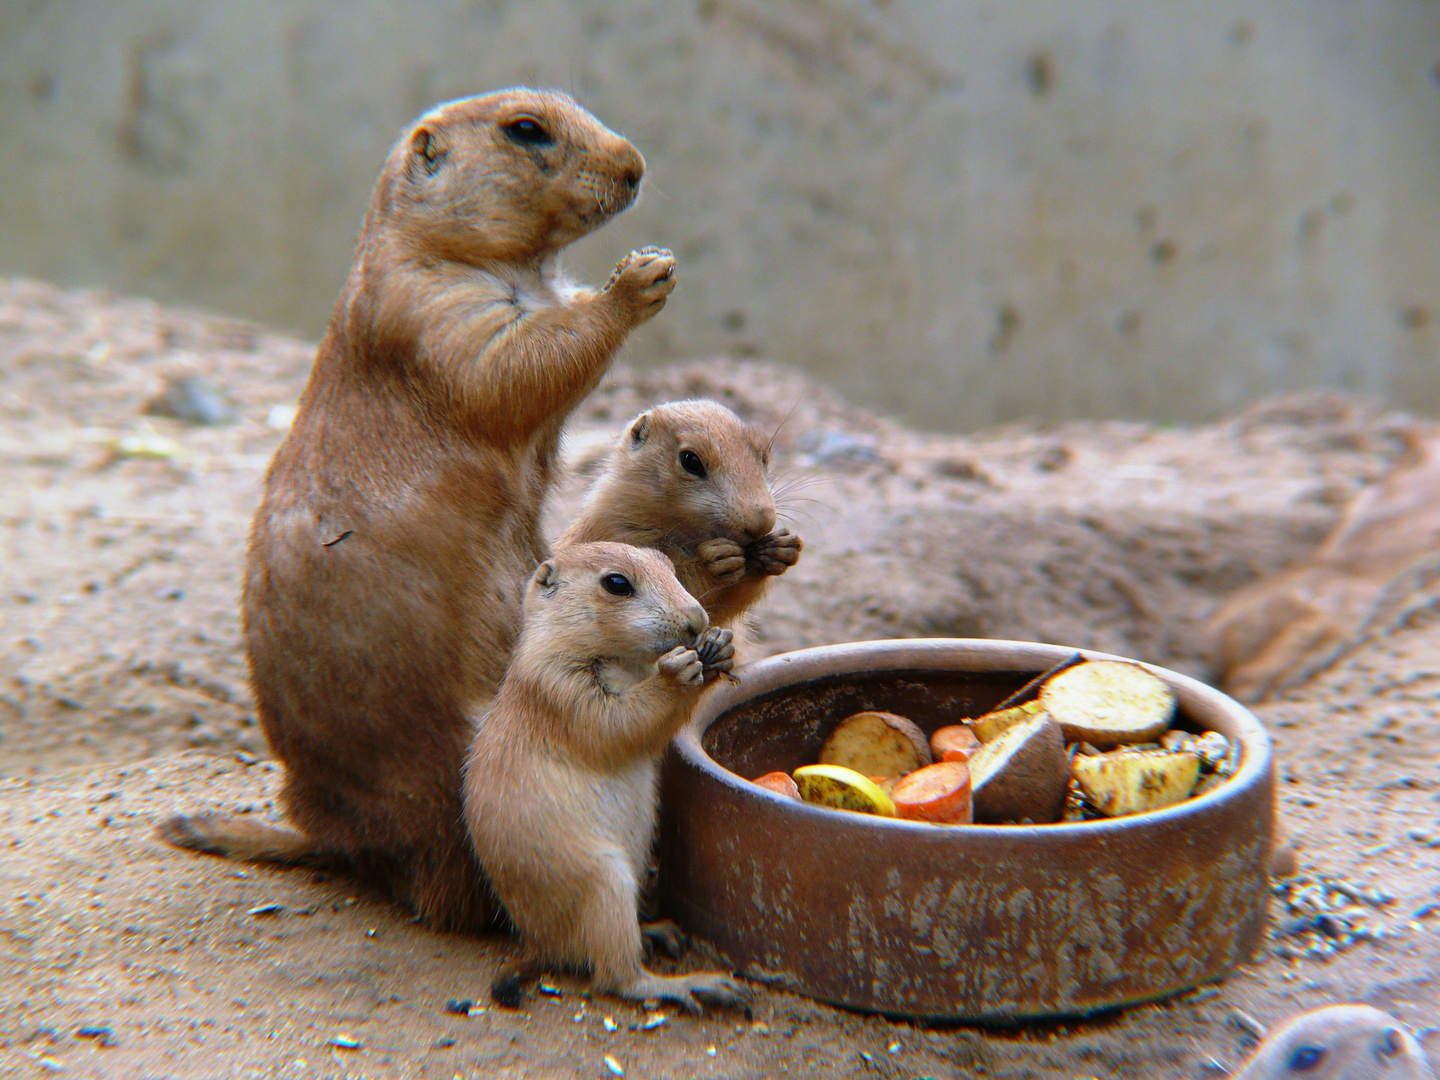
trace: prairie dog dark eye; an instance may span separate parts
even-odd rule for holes
[[[1298,1048],[1293,1052],[1288,1063],[1288,1067],[1292,1072],[1303,1073],[1312,1071],[1320,1066],[1326,1055],[1325,1048],[1311,1045],[1306,1045]]]
[[[631,581],[621,573],[609,573],[601,577],[602,587],[609,593],[616,596],[628,596],[633,595],[635,590]]]
[[[502,129],[511,140],[524,146],[548,146],[554,143],[553,137],[539,120],[530,116],[519,116],[505,123]]]
[[[704,464],[700,458],[695,452],[688,450],[682,450],[679,455],[679,462],[684,471],[703,480],[707,474]]]

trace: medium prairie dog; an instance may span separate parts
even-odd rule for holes
[[[586,543],[563,548],[538,568],[527,587],[521,633],[507,675],[491,708],[480,720],[467,765],[465,807],[474,847],[523,941],[525,971],[557,967],[589,970],[595,989],[635,1000],[668,999],[695,1009],[700,1001],[723,1004],[744,1002],[746,990],[720,972],[657,977],[644,969],[637,899],[646,874],[655,824],[658,760],[704,684],[733,663],[729,631],[707,626],[705,610],[678,582],[668,559],[658,552],[615,543]]]
[[[476,713],[498,689],[515,640],[526,578],[548,552],[539,521],[552,483],[562,422],[601,377],[630,330],[657,314],[673,287],[674,259],[656,248],[630,253],[600,292],[573,288],[556,270],[558,252],[634,202],[645,165],[636,149],[563,94],[517,89],[443,104],[420,118],[393,148],[378,178],[350,272],[287,438],[272,461],[253,528],[243,592],[244,631],[258,715],[271,746],[286,767],[281,803],[296,829],[225,815],[178,816],[161,825],[162,835],[180,845],[240,858],[345,864],[381,886],[440,929],[490,927],[496,910],[465,833],[460,776]]]
[[[1235,1080],[1436,1080],[1424,1053],[1416,1040],[1394,1018],[1368,1005],[1340,1004],[1310,1010],[1293,1017],[1268,1035],[1235,1076]]]
[[[804,542],[784,528],[775,532],[776,508],[768,480],[769,440],[723,405],[705,399],[660,404],[633,419],[610,453],[579,514],[557,542],[558,547],[588,541],[609,540],[662,550],[674,563],[680,583],[704,604],[712,624],[733,627],[762,596],[769,581],[797,562]]]

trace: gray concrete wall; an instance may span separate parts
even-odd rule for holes
[[[1266,392],[1323,384],[1376,393],[1418,410],[1440,411],[1440,2],[974,2],[970,0],[702,0],[698,2],[378,0],[8,0],[0,15],[0,271],[115,289],[235,313],[317,336],[332,306],[376,167],[403,123],[435,101],[519,82],[567,88],[641,147],[651,166],[642,205],[574,250],[572,269],[601,280],[624,249],[650,241],[675,248],[682,283],[666,312],[626,349],[635,363],[720,352],[793,361],[828,377],[853,398],[932,426],[961,429],[1020,416],[1202,418]]]

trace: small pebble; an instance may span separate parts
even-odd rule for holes
[[[1257,1040],[1263,1039],[1266,1033],[1265,1027],[1257,1020],[1238,1008],[1232,1008],[1229,1018],[1231,1023],[1243,1032]]]
[[[338,1034],[328,1039],[328,1044],[339,1049],[351,1050],[360,1049],[363,1045],[361,1041],[347,1034]]]
[[[116,459],[169,460],[182,456],[183,451],[178,443],[154,431],[147,427],[142,430],[116,438],[109,443],[109,449]]]
[[[641,1031],[648,1031],[653,1030],[666,1023],[668,1018],[665,1014],[657,1013],[651,1013],[645,1017],[644,1021],[639,1026]]]
[[[1282,879],[1295,876],[1299,869],[1298,852],[1294,844],[1289,842],[1278,845],[1271,853],[1269,865],[1269,871],[1272,878]]]
[[[605,1055],[603,1059],[604,1063],[609,1071],[616,1076],[623,1077],[625,1073],[624,1069],[620,1063],[611,1055]]]
[[[176,419],[193,425],[212,426],[232,423],[236,418],[235,410],[222,393],[200,376],[186,376],[170,380],[163,391],[148,403],[145,410],[148,414]]]
[[[284,911],[284,905],[276,902],[268,902],[252,908],[247,911],[247,915],[258,917],[274,915]]]
[[[449,999],[446,1004],[443,1011],[448,1014],[461,1015],[467,1015],[474,1004],[473,1000],[469,999]]]
[[[602,1021],[604,1029],[608,1032],[614,1032],[618,1029],[618,1025],[612,1017],[607,1015],[603,1017]]]
[[[797,448],[817,464],[839,464],[870,465],[882,463],[883,458],[874,448],[861,440],[842,432],[834,431],[808,431],[801,434],[796,441]]]
[[[267,427],[276,431],[286,431],[291,427],[299,408],[293,404],[277,404],[268,410],[265,421]]]

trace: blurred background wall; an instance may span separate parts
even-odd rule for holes
[[[314,337],[323,332],[378,165],[403,124],[434,102],[519,82],[565,88],[639,145],[651,165],[641,205],[573,250],[570,267],[586,280],[603,280],[617,256],[644,242],[675,248],[681,285],[663,316],[635,337],[623,355],[635,364],[719,353],[793,361],[831,380],[853,399],[932,427],[962,429],[1019,417],[1205,418],[1268,392],[1323,384],[1372,393],[1419,411],[1440,412],[1440,1],[1127,2],[922,0],[406,0],[8,0],[0,6],[0,272],[113,289],[254,318]]]

